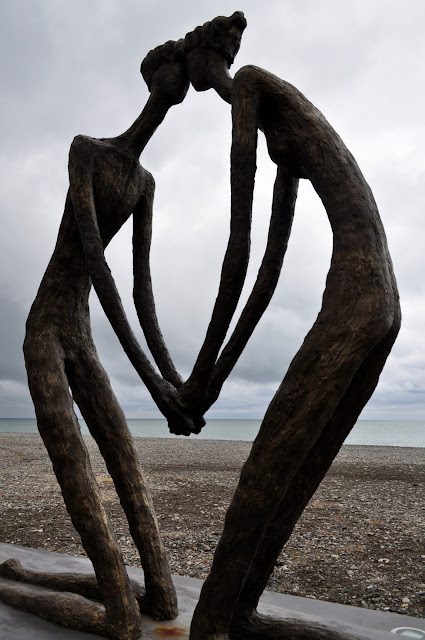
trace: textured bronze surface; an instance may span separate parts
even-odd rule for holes
[[[177,616],[177,600],[152,503],[123,413],[98,358],[91,333],[88,300],[92,284],[122,347],[175,434],[199,433],[205,422],[202,416],[215,400],[270,301],[279,278],[291,231],[299,179],[309,179],[323,203],[333,232],[333,253],[320,312],[270,405],[246,463],[226,517],[224,530],[192,621],[190,640],[220,640],[227,637],[314,640],[352,640],[352,636],[294,620],[276,621],[259,617],[255,607],[281,550],[375,388],[400,327],[400,311],[397,288],[382,223],[372,193],[351,153],[320,111],[292,85],[255,66],[244,66],[232,80],[228,70],[237,53],[246,22],[240,11],[227,18],[219,17],[187,34],[184,39],[157,47],[144,59],[141,70],[151,93],[141,114],[125,133],[113,138],[75,137],[69,153],[69,189],[56,246],[28,318],[24,354],[39,430],[51,458],[68,512],[95,569],[96,581],[86,576],[37,574],[11,561],[2,564],[1,600],[74,629],[82,629],[120,640],[136,639],[141,633],[141,610],[159,621]],[[154,179],[139,163],[139,156],[171,107],[184,101],[190,81],[197,92],[212,88],[232,107],[231,192],[231,225],[219,289],[205,339],[188,380],[183,382],[172,361],[157,322],[151,279],[149,257],[152,229]],[[270,157],[277,167],[268,240],[255,285],[229,339],[224,343],[240,297],[248,266],[258,130],[264,132]],[[74,410],[77,403],[113,479],[145,572],[145,588],[130,582],[117,541],[106,514]],[[134,300],[140,324],[160,373],[156,371],[134,337],[104,255],[105,248],[129,217],[133,216]],[[159,637],[181,637],[182,628],[157,626]]]

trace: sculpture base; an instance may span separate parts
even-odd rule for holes
[[[370,610],[311,599],[267,592],[263,595],[259,609],[262,614],[277,617],[294,617],[319,622],[335,629],[350,632],[357,638],[367,640],[391,640],[401,636],[391,633],[392,629],[406,627],[425,630],[425,619],[414,618],[407,616]],[[31,615],[13,609],[0,602],[0,637],[10,640],[93,640],[98,637],[92,634],[68,630]],[[201,580],[179,576],[174,576],[179,602],[179,617],[172,621],[161,624],[143,616],[143,639],[148,640],[156,640],[163,638],[187,639],[189,634],[189,626],[202,584]],[[18,559],[26,568],[39,571],[62,572],[90,572],[91,564],[86,558],[71,556],[0,543],[0,562],[12,558]],[[129,568],[129,575],[139,581],[143,581],[143,573],[141,569]],[[404,637],[419,637],[414,635]]]

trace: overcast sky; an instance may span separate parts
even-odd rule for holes
[[[323,112],[355,156],[376,197],[387,233],[402,301],[403,327],[374,395],[361,416],[365,419],[425,419],[425,250],[425,71],[425,3],[421,0],[320,0],[258,0],[202,2],[194,0],[0,0],[1,95],[0,276],[1,357],[0,362],[0,417],[33,417],[21,348],[26,317],[54,246],[67,189],[67,155],[72,138],[81,132],[97,138],[121,133],[135,120],[149,95],[139,72],[140,62],[150,49],[170,39],[176,39],[213,17],[244,10],[248,23],[232,73],[247,64],[255,64],[294,84]],[[184,103],[172,109],[141,157],[141,164],[152,172],[156,181],[152,269],[159,321],[178,370],[187,377],[203,339],[216,295],[229,226],[229,160],[231,133],[230,107],[213,92],[197,93],[191,88]],[[209,416],[213,418],[261,418],[319,310],[331,253],[331,233],[323,207],[308,182],[301,183],[291,240],[278,288],[270,306]],[[99,354],[128,418],[161,417],[123,353],[93,294],[91,300],[93,331]],[[275,170],[260,139],[254,208],[252,257],[243,300],[257,272],[266,239]],[[140,334],[132,304],[131,226],[128,222],[105,252],[133,327]]]

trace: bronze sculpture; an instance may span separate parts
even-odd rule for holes
[[[201,430],[204,414],[214,401],[272,296],[278,279],[291,228],[299,178],[311,180],[326,209],[334,235],[334,250],[321,310],[268,409],[227,514],[224,531],[215,554],[212,570],[204,585],[191,627],[191,640],[209,640],[225,638],[333,638],[341,640],[349,637],[290,621],[263,620],[256,612],[256,605],[282,547],[374,389],[401,324],[398,294],[384,232],[373,196],[353,157],[321,113],[294,87],[258,67],[243,67],[232,80],[228,73],[246,24],[241,12],[225,19],[220,17],[188,34],[183,41],[171,42],[149,53],[141,68],[151,93],[145,109],[129,130],[117,138],[96,140],[79,135],[70,149],[70,186],[58,243],[30,315],[25,350],[29,380],[40,430],[54,465],[68,509],[94,567],[105,610],[85,598],[71,597],[81,610],[66,619],[63,594],[57,597],[56,615],[50,602],[50,619],[119,639],[138,637],[141,631],[139,608],[161,619],[176,615],[176,599],[150,498],[135,456],[127,426],[97,357],[90,331],[87,302],[91,279],[104,309],[129,358],[169,422],[171,432],[189,434]],[[154,184],[151,177],[136,160],[171,106],[184,100],[189,80],[198,92],[212,88],[232,106],[231,202],[231,233],[223,266],[220,287],[207,334],[190,377],[184,384],[172,363],[157,323],[149,269],[149,252]],[[254,288],[231,337],[218,356],[240,295],[247,270],[258,129],[264,131],[270,156],[277,166],[268,245]],[[115,538],[107,521],[72,407],[75,399],[100,448],[117,488],[145,569],[146,592],[129,582]],[[134,247],[135,301],[140,322],[162,377],[157,374],[139,347],[125,317],[102,250],[132,212],[135,220]],[[12,563],[3,565],[2,575],[52,586],[49,578],[28,573]],[[90,598],[98,591],[90,578],[75,579],[74,591]],[[0,598],[22,608],[26,597],[0,589]],[[56,579],[55,589],[69,591],[69,576]],[[96,384],[97,394],[88,393],[87,376]],[[131,472],[137,479],[131,490],[126,480]]]
[[[319,316],[292,362],[282,383],[267,411],[249,457],[242,470],[240,481],[226,516],[224,532],[217,547],[211,571],[205,582],[192,624],[191,640],[221,639],[228,630],[234,638],[290,638],[320,637],[317,630],[308,630],[294,622],[262,620],[254,610],[279,553],[304,509],[375,388],[400,326],[400,311],[397,288],[384,232],[373,196],[353,157],[324,117],[297,89],[262,69],[251,66],[242,68],[236,75],[231,88],[233,128],[232,161],[232,195],[237,192],[239,198],[232,201],[232,213],[240,207],[245,210],[245,220],[249,220],[255,171],[257,128],[263,129],[271,158],[277,165],[277,180],[283,176],[310,179],[327,212],[334,236],[333,256]],[[241,263],[247,257],[240,254]]]
[[[139,165],[138,157],[170,107],[184,100],[188,87],[188,80],[177,45],[171,42],[151,53],[145,63],[148,68],[151,95],[140,116],[124,134],[113,139],[94,140],[80,135],[71,144],[69,165],[70,187],[56,247],[29,316],[24,350],[30,388],[36,410],[38,426],[49,453],[72,521],[93,564],[106,613],[89,600],[72,599],[72,619],[64,620],[64,596],[58,594],[58,605],[53,594],[44,597],[50,617],[69,626],[83,628],[114,637],[138,637],[141,628],[140,615],[116,540],[105,512],[72,405],[77,403],[104,457],[115,484],[146,574],[146,593],[139,597],[140,608],[158,618],[173,618],[177,613],[177,600],[151,499],[138,462],[124,415],[111,389],[109,380],[98,359],[90,328],[88,297],[92,281],[107,314],[132,362],[147,384],[160,387],[161,398],[166,400],[168,383],[158,376],[138,345],[127,322],[113,281],[103,256],[104,248],[132,213],[134,221],[134,247],[135,303],[142,321],[150,314],[145,330],[151,345],[155,342],[157,357],[167,370],[164,375],[171,378],[174,373],[156,321],[154,308],[147,309],[152,299],[150,281],[145,272],[149,250],[154,184],[152,176]],[[81,579],[74,589],[85,595],[85,581]],[[66,588],[58,582],[58,589]]]

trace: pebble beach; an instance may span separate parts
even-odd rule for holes
[[[300,520],[277,562],[268,586],[269,590],[425,618],[425,448],[363,446],[344,446]],[[136,438],[135,443],[141,464],[152,492],[161,530],[173,574],[206,578],[223,525],[224,516],[238,480],[241,467],[250,450],[251,443],[213,440]],[[47,454],[38,434],[0,434],[0,542],[77,555],[84,555],[78,536],[71,524]],[[139,566],[140,562],[111,480],[94,441],[85,437],[95,474],[127,565]]]

